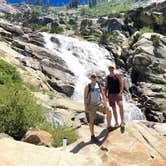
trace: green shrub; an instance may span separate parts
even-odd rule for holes
[[[160,16],[156,17],[155,16],[155,21],[157,25],[163,25],[164,19],[163,15]]]
[[[83,19],[81,22],[81,26],[80,24],[81,28],[83,28],[87,26],[91,26],[92,24],[92,20],[87,19]]]
[[[144,27],[140,29],[140,31],[135,34],[129,44],[130,47],[132,47],[136,42],[140,40],[142,35],[145,33],[152,33],[153,31],[154,30],[148,27]]]
[[[53,136],[53,140],[52,145],[56,147],[61,146],[63,137],[67,137],[68,139],[68,144],[72,143],[77,140],[78,136],[77,132],[73,129],[69,127],[65,126],[56,126],[52,125],[46,121],[45,115],[41,106],[37,104],[33,96],[28,89],[24,86],[23,86],[18,72],[15,67],[7,63],[2,60],[0,60],[0,73],[1,79],[3,82],[3,84],[0,84],[0,132],[8,134],[14,138],[19,140],[23,137],[29,128],[39,128],[48,131]]]
[[[114,39],[114,35],[110,33],[103,33],[100,38],[99,41],[100,44],[107,44],[112,40]]]
[[[66,24],[65,27],[66,30],[71,30],[72,28],[73,27],[69,24]]]
[[[39,105],[38,106],[29,91],[24,88],[19,84],[11,84],[9,85],[1,85],[0,88],[1,93],[0,96],[0,132],[3,132],[8,134],[16,139],[21,139],[30,127],[34,127],[40,123],[42,123],[44,119],[42,109]]]
[[[120,13],[115,13],[117,12],[113,13],[113,12],[109,14],[108,17],[108,18],[112,18],[115,17],[120,18],[121,17]]]
[[[42,113],[42,108],[38,105],[36,103],[29,91],[24,87],[22,85],[19,73],[14,66],[7,63],[2,60],[0,60],[0,111],[0,132],[4,132],[17,139],[19,139],[23,137],[25,133],[29,128],[39,124],[40,123],[44,120],[43,111]]]
[[[141,35],[145,33],[152,33],[153,31],[154,30],[148,27],[144,27],[140,29],[140,31]]]
[[[133,38],[130,43],[131,44],[129,44],[131,48],[141,37],[141,33],[139,32],[137,32],[133,37]]]
[[[152,35],[151,38],[151,39],[153,43],[154,48],[155,47],[158,47],[159,46],[161,41],[160,36],[156,35]]]
[[[62,126],[56,125],[58,126],[52,125],[48,124],[50,123],[45,123],[44,125],[40,127],[42,129],[50,133],[50,135],[51,133],[53,137],[52,146],[57,147],[62,146],[62,141],[64,137],[67,137],[68,141],[67,143],[68,145],[74,142],[78,139],[78,134],[76,130],[70,127],[66,126]]]
[[[118,2],[114,0],[110,0],[109,2],[101,2],[99,3],[94,7],[93,8],[85,7],[82,9],[81,8],[80,14],[84,15],[86,14],[96,16],[102,16],[109,15],[111,13],[118,13],[124,11],[126,11],[130,9],[130,2],[127,1],[129,0],[125,0],[125,2],[121,3],[120,1]]]
[[[42,32],[49,32],[50,31],[50,27],[48,26],[43,26],[39,28],[39,31]]]
[[[9,64],[2,60],[0,60],[0,84],[12,83],[12,82],[16,83],[17,81],[17,83],[21,82],[20,76],[19,73],[14,66]]]
[[[51,25],[50,33],[57,33],[58,34],[63,32],[64,31],[63,27],[54,25]]]

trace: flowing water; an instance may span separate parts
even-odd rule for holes
[[[95,72],[99,73],[102,75],[106,75],[107,70],[109,65],[111,61],[114,62],[114,60],[106,49],[101,47],[97,44],[74,38],[70,37],[66,37],[61,35],[53,35],[46,33],[42,33],[44,37],[46,43],[45,47],[55,53],[55,55],[61,57],[66,63],[71,71],[75,74],[76,78],[76,80],[75,91],[73,95],[73,99],[79,101],[83,101],[83,96],[84,86],[90,81],[88,77],[90,73]],[[124,100],[124,113],[125,119],[126,121],[137,120],[144,120],[145,118],[140,109],[133,104],[129,103]],[[120,124],[120,117],[118,112],[118,119]]]

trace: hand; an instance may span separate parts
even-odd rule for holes
[[[86,113],[90,111],[89,110],[88,106],[85,106],[85,111]]]
[[[107,102],[104,102],[104,107],[107,108],[108,107]]]

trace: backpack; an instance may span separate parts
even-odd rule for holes
[[[92,91],[91,84],[90,82],[88,85],[88,94]],[[101,85],[99,81],[97,81],[98,87],[99,85],[100,93],[101,91]]]
[[[91,84],[92,83],[89,83],[88,86],[88,95],[89,97],[89,93],[92,91]],[[101,84],[98,80],[97,83],[99,87],[101,93]],[[102,101],[102,98],[100,94],[100,101]],[[90,100],[90,99],[89,98],[89,100]]]

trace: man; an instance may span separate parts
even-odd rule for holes
[[[98,142],[98,139],[95,137],[94,132],[94,121],[96,117],[96,112],[99,111],[105,113],[105,110],[107,106],[106,101],[106,97],[100,83],[97,81],[97,77],[95,73],[90,76],[91,82],[91,83],[86,86],[84,92],[84,99],[85,109],[85,113],[88,114],[88,118],[89,126],[91,134],[91,141],[94,142]]]
[[[116,107],[116,103],[118,107],[119,107],[121,120],[121,129],[123,133],[125,125],[124,118],[123,105],[123,101],[122,98],[124,85],[123,82],[122,75],[121,73],[116,71],[115,69],[115,65],[113,64],[112,64],[108,67],[109,73],[109,74],[106,78],[105,90],[105,94],[108,98],[110,106],[112,107],[113,113],[115,120],[115,127],[117,127],[119,126],[117,116]],[[111,112],[108,112],[108,117],[110,116]]]

